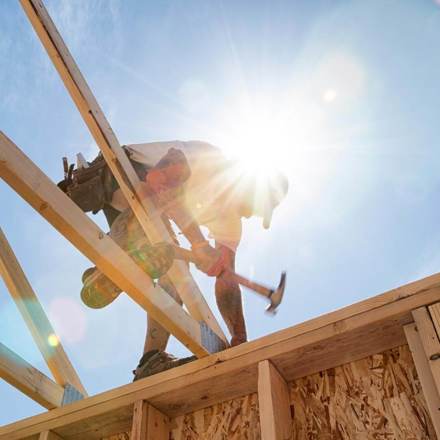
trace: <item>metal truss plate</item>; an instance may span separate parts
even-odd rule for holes
[[[209,353],[215,353],[224,350],[226,347],[224,342],[205,322],[201,321],[200,323],[201,335],[201,342],[204,348],[206,348]]]
[[[64,388],[64,393],[62,401],[61,406],[64,406],[73,402],[80,400],[82,400],[84,397],[76,388],[69,384],[66,384]]]

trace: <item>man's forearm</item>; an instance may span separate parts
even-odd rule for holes
[[[176,200],[165,209],[166,213],[176,224],[191,244],[192,245],[206,241],[202,233],[198,224],[193,217],[187,208],[180,201]]]

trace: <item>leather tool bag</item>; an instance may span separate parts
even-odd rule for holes
[[[65,179],[57,184],[84,212],[88,212],[92,211],[94,214],[104,207],[105,203],[109,201],[114,188],[112,176],[101,154],[86,168],[73,169],[72,164],[67,171],[65,166]]]

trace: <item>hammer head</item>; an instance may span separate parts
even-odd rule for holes
[[[279,284],[275,291],[274,289],[269,297],[270,301],[270,305],[266,308],[266,312],[274,315],[283,298],[286,282],[286,272],[282,272]]]

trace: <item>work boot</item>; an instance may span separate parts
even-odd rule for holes
[[[82,277],[83,287],[80,294],[83,302],[89,307],[97,309],[105,307],[116,299],[121,292],[121,289],[117,287],[114,283],[95,267],[91,267],[85,271]]]
[[[135,381],[179,366],[191,362],[197,358],[194,356],[179,359],[174,356],[162,351],[156,350],[150,350],[144,354],[140,360],[136,370],[133,371],[134,377],[133,381]]]

